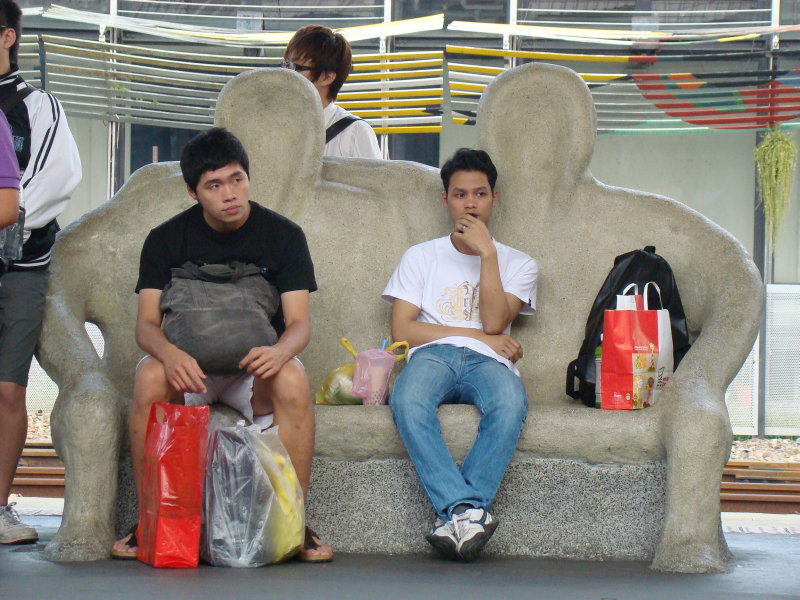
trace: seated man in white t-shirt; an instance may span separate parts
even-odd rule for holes
[[[329,157],[362,158],[382,158],[376,135],[368,123],[335,104],[338,93],[348,76],[352,65],[352,54],[350,44],[342,34],[320,25],[308,25],[298,30],[287,45],[282,66],[296,71],[311,81],[319,93],[322,102],[324,125],[326,129],[326,143],[323,156]]]
[[[461,149],[440,169],[444,188],[441,199],[453,222],[452,234],[414,246],[406,251],[382,294],[392,305],[392,338],[410,342],[409,362],[396,381],[389,401],[396,424],[424,489],[437,515],[428,542],[445,557],[467,561],[475,559],[495,530],[498,520],[488,512],[515,448],[527,414],[527,395],[514,364],[522,357],[522,346],[509,335],[510,324],[519,313],[534,314],[538,267],[533,258],[493,240],[488,228],[493,207],[499,202],[494,188],[498,174],[486,151]],[[482,416],[476,441],[459,469],[452,459],[441,434],[436,408],[445,403],[473,404]]]

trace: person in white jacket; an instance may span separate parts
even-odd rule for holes
[[[287,45],[284,55],[283,67],[296,71],[311,81],[319,93],[323,108],[323,118],[326,131],[326,143],[323,156],[329,157],[362,158],[382,158],[376,135],[369,124],[334,103],[341,88],[348,76],[352,66],[352,51],[349,43],[342,34],[320,25],[308,25],[298,30]]]
[[[24,240],[21,260],[12,262],[0,285],[0,543],[36,542],[38,535],[34,528],[21,523],[12,505],[8,505],[8,496],[27,431],[26,387],[32,356],[41,330],[51,250],[59,228],[56,221],[81,179],[81,164],[76,144],[69,129],[62,107],[52,95],[28,85],[18,73],[17,57],[21,27],[21,10],[13,0],[0,0],[0,107],[8,119],[21,176],[22,203],[25,209]]]

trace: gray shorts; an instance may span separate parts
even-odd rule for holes
[[[42,327],[46,291],[48,286],[49,270],[11,271],[0,277],[0,381],[11,382],[26,387],[32,358]]]
[[[238,411],[250,422],[265,428],[272,426],[274,417],[272,413],[254,417],[251,401],[253,390],[253,383],[254,377],[245,372],[229,375],[208,375],[204,381],[207,390],[206,394],[194,393],[184,393],[185,404],[189,406],[208,405],[218,402],[222,402]],[[293,360],[302,366],[302,362],[296,356]]]

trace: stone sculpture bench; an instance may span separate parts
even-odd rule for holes
[[[754,342],[763,303],[761,280],[745,250],[727,233],[685,206],[667,198],[602,185],[588,171],[596,133],[594,107],[584,82],[569,69],[540,64],[523,66],[498,76],[483,94],[477,120],[479,143],[498,164],[500,203],[492,230],[499,240],[534,256],[541,265],[537,316],[520,320],[512,332],[526,350],[519,365],[530,401],[528,420],[494,507],[501,524],[487,553],[589,559],[651,560],[654,569],[692,572],[722,571],[729,554],[719,526],[719,482],[733,440],[723,395]],[[233,79],[220,94],[215,121],[239,136],[250,154],[252,198],[299,223],[307,234],[320,288],[312,297],[313,340],[302,356],[314,388],[348,356],[337,344],[343,334],[365,349],[388,335],[389,308],[379,294],[403,251],[410,245],[444,234],[450,225],[439,201],[438,171],[407,161],[322,160],[323,124],[317,93],[305,79],[287,70],[249,72]],[[116,533],[135,517],[127,458],[126,421],[135,366],[141,354],[133,338],[136,304],[134,289],[141,245],[149,229],[191,204],[175,162],[141,168],[114,198],[65,230],[56,245],[39,359],[61,390],[52,416],[54,444],[66,465],[66,496],[62,525],[45,552],[51,560],[92,560],[106,557]],[[587,311],[616,254],[651,244],[673,265],[694,343],[657,406],[634,412],[598,411],[574,404],[563,392],[564,370],[579,348]],[[317,437],[308,513],[315,528],[339,551],[396,553],[424,551],[431,513],[386,407],[343,407],[317,406]],[[462,459],[474,438],[478,416],[471,407],[446,406],[440,412],[444,434],[456,460]],[[96,323],[105,337],[105,355],[98,357],[84,331],[84,321]]]

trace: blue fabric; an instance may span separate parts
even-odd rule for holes
[[[489,510],[504,473],[513,454],[527,414],[527,396],[520,378],[502,364],[470,349],[446,345],[434,345],[420,348],[397,378],[389,401],[395,422],[416,470],[418,478],[439,517],[448,520],[454,507],[462,503]],[[473,404],[482,415],[476,440],[459,469],[452,459],[441,434],[437,411],[440,404]]]

